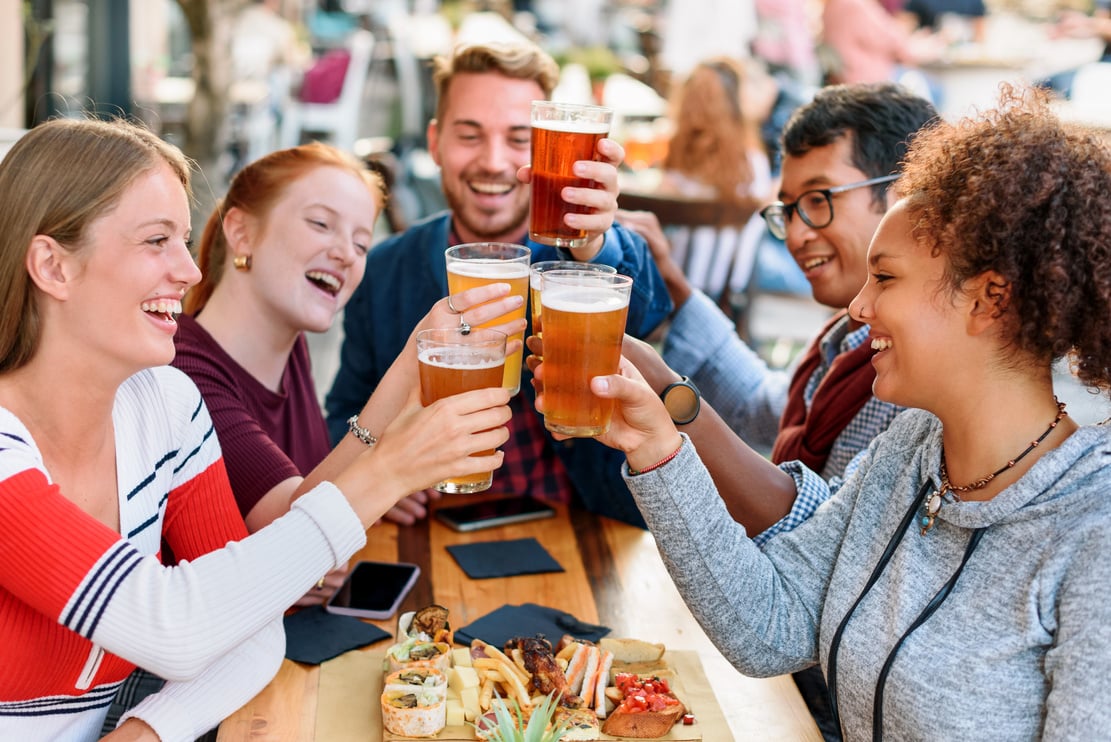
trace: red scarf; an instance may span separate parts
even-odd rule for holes
[[[818,474],[823,470],[835,440],[871,397],[875,372],[870,360],[874,352],[867,341],[856,349],[837,355],[817,387],[808,410],[804,398],[807,383],[822,361],[820,343],[833,326],[848,313],[842,309],[827,323],[806,351],[790,383],[787,403],[780,422],[780,428],[772,452],[772,461],[778,464],[785,461],[799,460]]]

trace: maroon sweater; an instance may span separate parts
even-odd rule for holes
[[[331,450],[326,424],[315,392],[307,343],[303,335],[298,337],[283,375],[280,392],[276,393],[266,388],[228,355],[209,333],[190,316],[181,314],[175,339],[176,353],[173,365],[186,373],[196,383],[209,410],[222,451],[232,488],[240,510],[245,517],[267,492],[285,479],[308,474]]]

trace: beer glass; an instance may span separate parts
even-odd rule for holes
[[[593,437],[607,432],[614,402],[594,396],[589,386],[591,377],[617,373],[633,279],[623,275],[571,270],[549,270],[543,274],[541,297],[544,332],[543,338],[545,427],[550,431],[574,437]]]
[[[512,294],[522,298],[521,308],[475,327],[486,327],[525,317],[529,280],[530,249],[520,245],[508,243],[485,242],[462,244],[448,248],[445,253],[449,294],[454,295],[477,286],[495,283],[509,283]],[[503,386],[515,394],[519,391],[523,350],[523,346],[506,358]],[[523,331],[509,338],[523,341]]]
[[[459,328],[422,330],[417,335],[421,402],[425,407],[440,399],[471,390],[501,386],[503,378],[507,337],[504,333],[487,329],[473,329],[465,335]],[[492,484],[492,472],[483,472],[462,477],[448,479],[433,485],[436,490],[447,493],[474,493],[488,489]],[[493,454],[491,450],[473,454],[479,456]]]
[[[595,271],[610,274],[616,274],[616,268],[609,265],[597,263],[587,263],[572,261],[553,260],[534,263],[530,266],[530,289],[529,298],[531,314],[532,334],[538,336],[542,336],[541,306],[540,293],[542,285],[542,276],[544,272],[555,269]]]
[[[562,199],[561,192],[564,187],[593,187],[594,181],[575,177],[571,168],[576,161],[597,159],[596,146],[598,141],[609,134],[613,111],[604,107],[546,101],[533,101],[531,111],[531,185],[529,237],[535,242],[565,248],[582,247],[586,242],[586,231],[569,227],[564,222],[565,213],[589,213],[588,207],[569,204]]]

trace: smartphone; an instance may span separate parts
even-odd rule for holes
[[[464,505],[439,508],[434,512],[437,518],[455,530],[463,532],[470,531],[524,521],[551,517],[555,515],[555,510],[547,504],[533,498],[516,496],[478,502]]]
[[[417,564],[365,561],[360,561],[353,568],[342,585],[326,603],[325,609],[331,613],[373,619],[387,619],[394,615],[405,597],[414,585],[420,573],[420,568]]]

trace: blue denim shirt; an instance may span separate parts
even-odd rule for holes
[[[343,321],[344,337],[337,375],[324,403],[332,442],[338,442],[347,431],[346,419],[360,411],[381,378],[402,349],[414,327],[440,298],[448,294],[444,252],[448,245],[451,222],[450,211],[428,217],[377,245],[369,253],[364,279],[345,308]],[[563,462],[581,502],[591,511],[643,526],[643,520],[620,474],[625,455],[590,439],[573,439],[561,442],[551,440],[552,446]],[[615,266],[620,273],[634,278],[627,322],[627,333],[641,338],[649,334],[668,316],[673,305],[643,238],[615,223],[605,235],[604,246],[593,261]],[[572,258],[568,252],[528,241],[533,262]],[[526,375],[520,388],[528,407],[533,407],[534,392]]]

